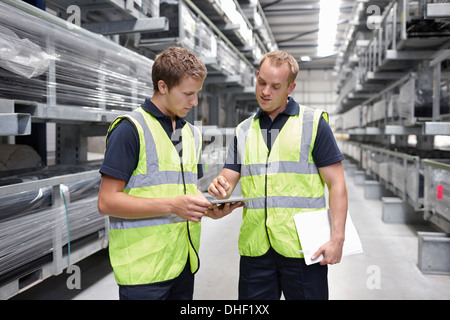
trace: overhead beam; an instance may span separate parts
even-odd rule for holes
[[[205,79],[204,84],[238,84],[242,81],[241,76],[242,75],[213,75],[209,76]]]
[[[450,135],[450,122],[425,122],[423,126],[423,134],[428,135]]]
[[[0,130],[0,136],[19,135],[31,135],[31,115],[24,113],[0,113],[0,121],[1,125]]]
[[[104,22],[88,23],[82,24],[82,27],[86,29],[95,33],[106,35],[120,34],[131,33],[152,32],[156,32],[165,31],[169,30],[169,20],[165,17],[156,17],[154,18],[145,18],[134,20],[116,21]]]
[[[450,16],[450,3],[428,3],[427,6],[427,18],[449,18]]]
[[[421,60],[432,59],[433,55],[433,52],[427,51],[426,50],[422,51],[404,51],[392,50],[388,50],[387,49],[385,58],[388,60]]]

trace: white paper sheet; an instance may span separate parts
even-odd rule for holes
[[[322,254],[316,260],[311,260],[311,256],[325,243],[329,241],[331,236],[331,221],[328,208],[323,210],[299,213],[294,216],[294,220],[296,225],[297,231],[305,259],[305,263],[308,265],[320,262],[323,258]],[[364,252],[363,251],[359,236],[348,212],[347,214],[345,233],[345,239],[343,247],[343,256],[347,256]]]

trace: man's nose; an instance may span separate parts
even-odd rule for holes
[[[191,105],[193,106],[197,106],[198,104],[198,94],[195,94],[190,102]]]
[[[267,85],[263,87],[262,90],[263,95],[267,96],[268,95],[270,94],[270,87]]]

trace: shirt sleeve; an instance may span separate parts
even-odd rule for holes
[[[233,138],[230,142],[228,149],[227,156],[225,161],[224,168],[230,169],[237,172],[241,172],[241,165],[239,159],[238,161],[237,142],[236,133]]]
[[[197,178],[198,180],[202,178],[203,176],[203,165],[201,161],[201,157],[200,156],[200,161],[197,166]]]
[[[337,145],[335,138],[331,129],[329,125],[325,119],[321,118],[319,122],[317,135],[312,153],[313,158],[315,163],[317,167],[325,167],[344,160],[344,158],[341,153]]]
[[[101,174],[105,174],[124,181],[127,182],[138,165],[139,157],[139,147],[140,149],[139,137],[136,129],[132,123],[125,119],[112,130],[109,136],[103,163],[99,171]],[[199,180],[203,175],[203,167],[201,163],[199,163],[197,169]]]
[[[110,132],[106,149],[103,163],[99,171],[101,174],[105,174],[124,181],[127,182],[136,168],[138,163],[139,153],[139,137],[136,129],[132,123],[125,119],[123,120]]]

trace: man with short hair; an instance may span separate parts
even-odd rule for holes
[[[235,130],[235,137],[230,145],[226,162],[222,171],[212,182],[207,191],[218,199],[229,197],[240,179],[243,197],[263,197],[263,199],[246,202],[244,209],[239,238],[240,266],[239,299],[280,299],[282,292],[286,299],[328,299],[327,264],[338,263],[341,259],[347,209],[347,196],[344,176],[341,163],[343,159],[328,124],[328,116],[324,111],[297,104],[290,96],[295,87],[295,79],[299,70],[298,62],[289,54],[283,51],[273,51],[262,57],[256,77],[256,98],[260,108],[254,115],[240,123]],[[323,253],[324,258],[320,263],[307,266],[304,261],[293,217],[296,213],[326,208],[325,183],[329,190],[329,202],[332,224],[331,240],[323,245],[311,258],[315,259]]]
[[[98,200],[99,213],[110,217],[110,240],[109,247],[110,259],[119,288],[120,299],[193,299],[194,275],[199,267],[198,253],[200,238],[200,220],[206,214],[221,214],[220,209],[207,210],[212,205],[197,188],[197,179],[203,174],[200,162],[202,141],[200,130],[183,119],[192,108],[198,104],[198,94],[201,90],[207,73],[205,66],[191,51],[177,47],[170,47],[157,55],[152,68],[154,95],[134,111],[113,121],[107,133],[107,144],[104,161],[100,170],[102,177]],[[228,206],[224,210],[233,210],[233,206]]]

